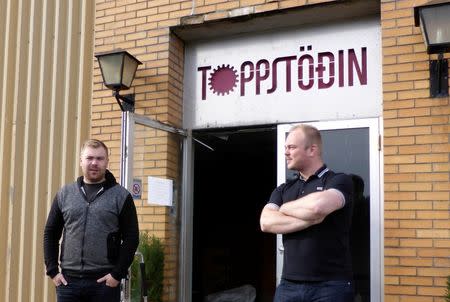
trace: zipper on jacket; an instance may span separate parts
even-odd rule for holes
[[[104,187],[102,186],[96,194],[94,198],[91,200],[93,201],[100,195],[104,192]]]
[[[83,230],[82,246],[81,253],[81,271],[84,271],[84,263],[85,265],[84,258],[85,243],[86,233],[86,228],[87,224],[88,216],[90,205],[89,201],[87,207],[85,211],[85,216]]]
[[[83,194],[83,196],[87,203],[87,207],[85,211],[84,223],[83,230],[83,234],[81,246],[82,246],[81,253],[81,257],[80,261],[81,265],[81,271],[84,271],[84,267],[85,263],[84,258],[85,242],[86,234],[86,228],[89,215],[89,210],[92,202],[100,195],[104,192],[104,187],[102,186],[91,201],[89,201],[87,195],[83,186],[81,186],[81,190]]]

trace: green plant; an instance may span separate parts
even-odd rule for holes
[[[447,277],[447,286],[445,298],[446,302],[450,302],[450,275],[448,276]]]
[[[164,249],[161,240],[153,235],[149,236],[148,232],[140,232],[140,240],[138,250],[143,255],[145,266],[145,277],[149,302],[161,302],[162,300],[163,289],[164,259]],[[131,298],[133,302],[137,302],[140,301],[141,277],[139,265],[140,261],[140,257],[136,256],[131,266]]]

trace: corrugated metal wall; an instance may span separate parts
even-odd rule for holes
[[[90,109],[92,93],[93,35],[94,30],[95,2],[90,0],[67,1],[51,0],[0,0],[0,144],[0,301],[34,302],[45,301],[54,301],[54,289],[44,272],[42,240],[43,229],[53,195],[62,184],[73,180],[79,173],[78,150],[81,142],[88,137],[90,129]]]

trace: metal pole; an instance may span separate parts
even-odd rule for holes
[[[129,190],[130,186],[130,178],[132,174],[130,170],[132,163],[132,151],[133,137],[132,133],[133,129],[133,113],[129,111],[121,111],[121,146],[120,169],[120,184],[124,187]],[[128,276],[121,280],[121,302],[131,302],[130,279],[130,270],[128,270]]]
[[[127,152],[127,148],[126,143],[128,134],[127,129],[128,112],[122,110],[121,115],[121,144],[120,155],[121,153],[120,160],[120,184],[126,188],[127,170],[126,172]],[[129,275],[121,281],[121,285],[122,289],[121,294],[121,301],[126,302],[130,301],[130,296]]]
[[[130,116],[131,112],[127,111],[122,111],[121,116],[121,148],[120,171],[120,184],[127,189],[129,189],[129,170],[130,158],[129,158],[131,154],[128,153],[129,149],[129,133],[131,129],[130,124]]]

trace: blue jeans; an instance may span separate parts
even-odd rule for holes
[[[354,294],[353,283],[350,281],[335,281],[313,282],[293,282],[283,279],[282,279],[275,292],[274,302],[354,302]]]
[[[106,286],[106,282],[97,283],[97,279],[89,278],[76,278],[65,276],[65,278],[68,284],[66,285],[61,284],[60,286],[56,287],[57,301],[60,302],[120,302],[120,284],[116,287],[112,287]]]

